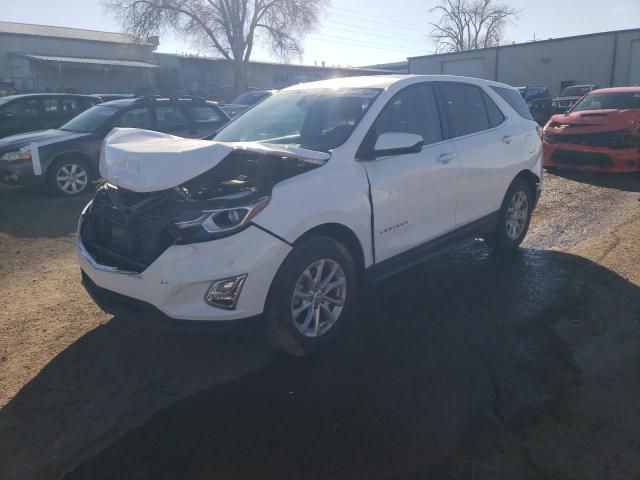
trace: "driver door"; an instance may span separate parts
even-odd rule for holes
[[[396,132],[422,135],[424,142],[421,152],[377,157],[364,162],[370,185],[372,198],[374,238],[376,263],[409,250],[452,230],[455,225],[455,221],[459,166],[457,152],[453,142],[445,140],[440,113],[433,86],[429,84],[410,85],[399,92],[389,101],[376,120],[366,139],[372,143],[367,148],[370,152],[378,136],[383,133]]]

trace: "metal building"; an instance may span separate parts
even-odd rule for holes
[[[428,55],[409,58],[409,72],[417,74],[447,74],[468,76],[494,80],[515,86],[534,85],[547,86],[553,94],[557,94],[566,86],[576,84],[596,84],[602,86],[620,86],[640,84],[640,29],[631,29],[552,39],[462,52]]]
[[[153,62],[152,54],[158,43],[156,37],[147,42],[140,42],[126,34],[61,27],[0,21],[0,89],[27,91],[63,91],[85,93],[105,93],[138,91],[152,85],[154,80],[153,72],[157,67]]]

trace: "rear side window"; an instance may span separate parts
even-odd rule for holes
[[[64,98],[62,101],[62,111],[67,114],[76,114],[84,110],[80,105],[80,101],[76,98]]]
[[[533,120],[531,114],[527,105],[517,90],[494,86],[491,86],[491,89],[495,91],[505,101],[522,117],[529,120]]]
[[[170,105],[156,106],[156,126],[161,131],[190,127],[190,122],[178,106]]]
[[[505,119],[505,118],[501,111],[498,107],[488,95],[482,90],[482,96],[484,100],[491,129],[501,124]]]
[[[191,106],[187,106],[185,107],[188,113],[194,121],[198,124],[208,125],[213,124],[219,123],[222,121],[222,117],[220,113],[214,108],[210,106],[202,105],[193,105]]]
[[[432,85],[419,85],[417,86],[409,86],[394,96],[384,108],[376,120],[375,125],[376,137],[383,133],[392,132],[408,133],[421,135],[425,145],[443,140],[439,113]]]
[[[36,99],[25,99],[21,100],[15,101],[4,107],[0,110],[0,116],[7,119],[17,119],[35,117],[38,115],[38,105]]]
[[[43,104],[45,115],[53,114],[57,114],[59,111],[59,103],[57,98],[46,98],[43,100]]]
[[[481,89],[475,86],[461,83],[449,83],[440,85],[440,91],[446,109],[449,122],[454,137],[466,135],[491,128],[489,118],[483,97],[483,93]],[[521,98],[519,93],[515,93]]]

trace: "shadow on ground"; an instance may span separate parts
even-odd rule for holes
[[[480,243],[472,243],[377,288],[362,300],[362,312],[348,336],[320,356],[308,358],[273,357],[252,340],[161,337],[116,319],[82,338],[57,357],[0,412],[0,449],[6,456],[0,468],[12,478],[27,478],[24,464],[31,462],[33,478],[51,478],[73,468],[65,479],[288,478],[406,478],[420,472],[428,478],[473,478],[461,456],[479,430],[526,425],[544,411],[562,417],[582,380],[568,347],[559,339],[552,325],[584,314],[584,285],[604,285],[610,292],[611,309],[623,308],[625,298],[640,298],[640,288],[584,258],[558,252],[526,250],[509,257],[489,255]],[[535,472],[524,469],[510,478],[535,478]]]
[[[553,169],[552,173],[557,176],[562,177],[568,180],[589,184],[594,186],[630,192],[640,192],[640,173],[595,173],[561,169]]]
[[[52,196],[44,187],[32,186],[12,186],[0,185],[0,231],[19,238],[52,238],[75,234],[79,217],[83,207],[89,202],[91,196],[87,195],[71,198],[63,198]]]

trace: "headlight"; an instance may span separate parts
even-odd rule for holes
[[[18,150],[16,151],[8,152],[0,156],[0,160],[5,161],[12,161],[24,159],[31,159],[31,151],[27,150],[23,151]]]
[[[204,210],[198,217],[191,220],[178,221],[173,224],[185,234],[186,239],[194,241],[203,241],[217,236],[221,236],[241,230],[249,224],[251,220],[267,206],[271,197],[265,197],[250,205],[218,209],[214,210]]]

